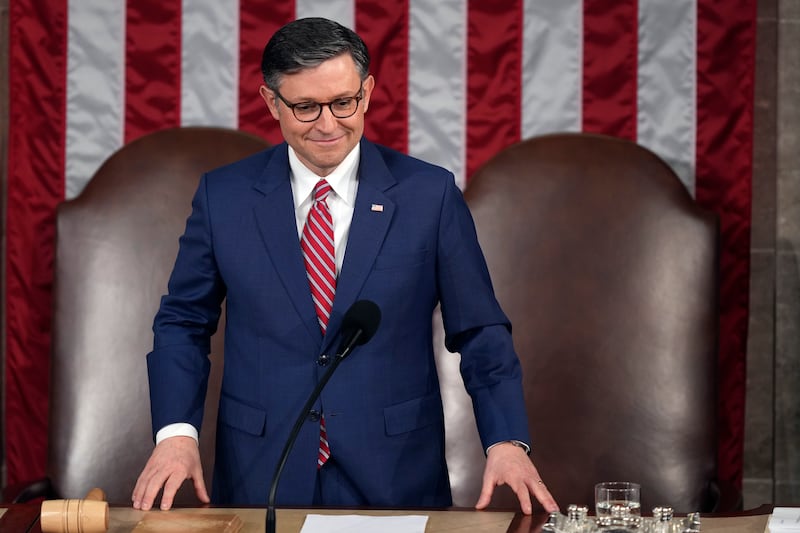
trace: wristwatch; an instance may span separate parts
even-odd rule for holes
[[[515,440],[510,440],[506,441],[501,441],[494,444],[490,446],[486,449],[487,456],[489,451],[495,446],[499,444],[505,443],[509,443],[517,447],[521,448],[525,450],[526,454],[530,455],[531,451],[530,446],[525,443],[521,441]]]
[[[515,440],[511,440],[507,442],[509,442],[513,445],[518,447],[524,449],[527,455],[528,454],[529,455],[531,451],[530,447],[525,443],[521,441]]]

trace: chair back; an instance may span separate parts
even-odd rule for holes
[[[51,371],[51,411],[49,429],[48,473],[57,494],[65,498],[81,498],[94,486],[104,489],[110,502],[129,504],[135,482],[153,448],[146,360],[153,343],[152,322],[176,257],[178,242],[191,208],[191,200],[202,173],[251,154],[267,146],[264,140],[238,131],[216,128],[191,127],[165,130],[147,135],[121,148],[104,163],[77,198],[60,204],[57,213],[57,246],[55,270],[53,348]],[[222,322],[212,342],[212,371],[200,444],[207,487],[213,470],[214,438],[223,353]],[[191,485],[185,483],[176,501],[180,503],[196,502]]]
[[[698,207],[681,181],[665,163],[648,150],[632,142],[591,134],[556,134],[529,139],[504,150],[476,172],[465,191],[499,301],[512,321],[514,344],[522,363],[525,396],[532,439],[532,458],[563,511],[571,503],[594,506],[593,486],[600,481],[639,481],[644,513],[655,505],[670,505],[678,512],[708,510],[713,504],[717,465],[716,403],[718,226],[716,216]],[[477,500],[484,461],[479,444],[464,445],[448,434],[448,460],[456,505],[472,505]],[[468,418],[469,398],[454,396],[458,383],[451,356],[441,354],[448,431],[477,438]],[[516,505],[508,490],[494,499],[494,506]]]

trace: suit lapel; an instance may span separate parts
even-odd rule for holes
[[[322,342],[322,336],[316,321],[316,314],[311,297],[295,221],[294,204],[289,176],[288,151],[286,142],[276,147],[254,188],[263,195],[263,201],[254,209],[257,226],[270,258],[297,312],[304,322],[309,333],[318,345]]]
[[[324,342],[323,351],[331,351],[332,340],[336,338],[344,314],[355,301],[363,285],[371,270],[376,257],[383,243],[395,211],[395,204],[384,192],[397,183],[375,146],[366,140],[361,141],[361,159],[359,165],[359,184],[343,265],[337,283],[337,287],[332,312]]]

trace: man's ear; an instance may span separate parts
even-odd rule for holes
[[[362,102],[363,106],[363,110],[364,114],[368,110],[370,98],[375,85],[375,81],[374,77],[370,74],[364,81],[362,86],[363,88],[363,98]]]
[[[275,120],[279,120],[279,114],[276,100],[277,96],[274,91],[273,91],[263,84],[259,89],[259,93],[266,105],[270,113]]]

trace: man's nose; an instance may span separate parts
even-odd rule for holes
[[[316,120],[316,127],[321,130],[326,131],[330,131],[337,126],[337,118],[333,115],[329,106],[325,105],[322,109],[320,117]]]

